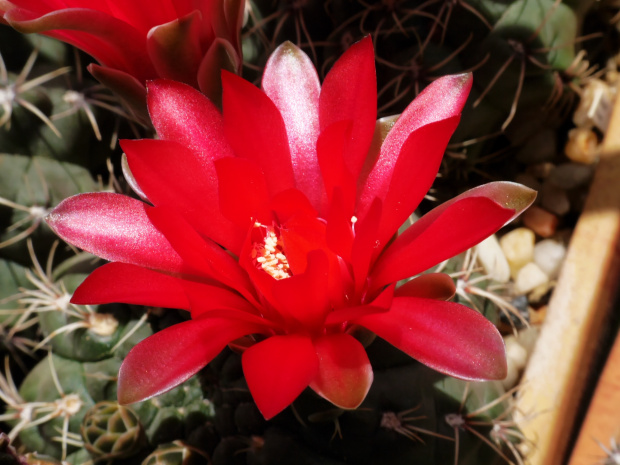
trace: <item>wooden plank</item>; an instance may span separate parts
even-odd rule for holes
[[[610,353],[599,381],[570,459],[569,465],[583,465],[602,464],[607,455],[601,447],[601,443],[608,451],[611,447],[611,440],[618,441],[620,433],[620,334],[619,334]]]
[[[607,320],[620,277],[620,99],[617,99],[603,146],[602,153],[583,212],[575,228],[563,268],[551,300],[541,334],[524,375],[523,386],[516,405],[520,412],[516,419],[520,427],[532,446],[525,448],[526,457],[532,465],[560,465],[568,455],[570,435],[574,425],[577,408],[582,399],[586,381],[595,356],[599,333]]]

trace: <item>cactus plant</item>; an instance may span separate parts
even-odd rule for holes
[[[0,241],[0,349],[6,360],[0,382],[2,436],[0,455],[11,463],[216,464],[522,463],[517,444],[524,440],[511,419],[515,392],[495,383],[467,382],[436,373],[389,345],[381,336],[436,366],[447,360],[436,356],[437,341],[450,332],[437,330],[422,355],[406,345],[385,316],[389,307],[405,312],[391,303],[431,290],[434,298],[455,300],[432,308],[469,314],[494,340],[499,361],[502,342],[491,322],[508,334],[527,325],[528,298],[489,280],[470,251],[426,272],[428,254],[457,243],[467,250],[463,235],[415,253],[402,245],[410,233],[398,228],[409,213],[389,191],[413,189],[421,202],[409,227],[450,207],[433,208],[489,178],[507,180],[532,161],[556,161],[575,103],[618,51],[612,22],[619,10],[612,2],[535,0],[269,1],[226,0],[186,2],[157,1],[158,9],[138,1],[110,1],[100,10],[74,10],[18,0],[0,0]],[[464,111],[451,140],[446,130],[432,171],[404,162],[374,166],[383,144],[394,159],[406,149],[411,100],[446,94],[465,83],[473,88],[432,124],[440,124]],[[176,210],[176,214],[140,218],[163,234],[145,263],[125,263],[113,250],[136,240],[136,221],[127,221],[112,247],[100,210],[81,210],[75,218],[81,234],[65,231],[78,203],[103,198],[140,206],[146,211]],[[288,307],[261,282],[256,266],[240,267],[247,237],[257,258],[276,260],[271,276],[313,280]],[[286,392],[274,393],[316,360],[316,352],[334,355],[333,366],[352,361],[357,368],[346,389],[329,384],[333,372],[309,375]],[[311,301],[320,307],[318,285],[335,277],[354,276],[336,304],[346,314],[335,322],[313,321]],[[296,111],[309,86],[321,82],[327,91],[316,121]],[[285,336],[296,340],[281,366],[264,362]],[[316,162],[296,158],[304,138],[327,148]],[[254,214],[250,210],[288,184],[299,186],[305,200],[291,192]],[[218,331],[197,332],[189,344],[183,329],[206,325],[201,310],[221,326]],[[46,221],[67,239],[115,263],[108,264],[59,240]],[[324,349],[321,343],[348,346],[359,360]],[[199,152],[207,157],[190,168],[179,161]],[[376,211],[380,208],[398,211],[388,226]],[[460,221],[479,229],[492,214]],[[209,263],[198,260],[206,239],[211,237]],[[228,147],[239,156],[210,165]],[[373,224],[382,229],[363,248],[354,238],[373,236]],[[264,93],[223,69],[261,83]],[[338,61],[347,50],[367,62]],[[82,18],[97,18],[114,27],[98,28]],[[177,269],[172,265],[177,249],[187,251]],[[300,245],[302,266],[287,254]],[[158,77],[186,82],[193,90],[169,80],[148,82]],[[449,223],[435,230],[436,236],[457,226]],[[444,77],[471,72],[474,80]],[[190,177],[206,173],[198,189]],[[376,53],[376,71],[370,71],[371,49]],[[316,182],[331,188],[322,199]],[[128,407],[117,404],[119,389],[121,401],[141,401]],[[339,152],[358,156],[352,166]],[[289,233],[304,230],[296,243]],[[212,342],[209,354],[195,354]],[[452,373],[476,379],[468,370]],[[428,136],[426,154],[437,137]],[[487,187],[493,205],[503,208]],[[319,248],[322,227],[329,230]],[[364,204],[354,213],[349,203]]]

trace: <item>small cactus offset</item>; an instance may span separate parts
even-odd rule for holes
[[[276,465],[301,464],[525,464],[524,452],[533,447],[513,419],[520,378],[551,291],[607,125],[618,73],[618,6],[613,2],[543,0],[331,1],[296,0],[122,1],[62,3],[0,0],[0,404],[0,462],[10,464]],[[507,234],[499,228],[514,220],[524,224]]]
[[[87,411],[82,423],[81,432],[85,447],[95,460],[107,460],[117,458],[127,458],[139,452],[144,441],[144,433],[139,419],[135,413],[129,408],[110,401],[104,401],[96,404]]]

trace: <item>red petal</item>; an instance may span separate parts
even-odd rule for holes
[[[220,208],[224,215],[246,232],[255,221],[265,224],[271,223],[271,215],[269,209],[269,194],[264,176],[256,164],[249,160],[231,157],[218,160],[215,164],[218,177]]]
[[[340,308],[335,310],[327,315],[325,322],[326,325],[336,325],[358,319],[362,316],[375,313],[388,312],[391,306],[394,293],[395,284],[384,289],[382,293],[369,304]]]
[[[291,42],[285,42],[272,53],[266,65],[263,76],[262,85],[265,94],[271,99],[282,115],[286,129],[295,179],[298,187],[305,194],[316,209],[320,206],[323,187],[316,152],[316,145],[319,133],[318,107],[320,90],[320,84],[317,73],[309,57]]]
[[[259,89],[250,83],[235,75],[224,71],[222,75],[224,120],[226,134],[237,156],[252,160],[258,164],[265,174],[271,195],[295,187],[295,182],[284,122],[280,113],[271,100]]]
[[[217,107],[222,108],[222,70],[234,73],[241,73],[241,60],[237,52],[233,46],[228,40],[217,38],[213,42],[204,56],[200,64],[197,78],[200,91],[206,95]]]
[[[289,189],[279,193],[272,198],[270,207],[276,215],[276,220],[281,224],[285,224],[292,216],[299,215],[311,217],[316,217],[317,213],[303,193],[296,189]]]
[[[370,388],[373,378],[373,371],[364,348],[356,339],[347,334],[334,334],[321,337],[314,341],[315,346],[319,361],[318,375],[310,382],[310,387],[321,396],[340,408],[355,409],[363,402]]]
[[[374,255],[380,251],[377,239],[378,230],[380,226],[380,221],[382,209],[382,204],[380,199],[376,198],[363,220],[356,223],[356,233],[351,256],[351,261],[355,281],[356,291],[358,295],[367,284],[367,279],[371,262]]]
[[[309,332],[316,331],[322,328],[325,317],[330,308],[328,293],[328,263],[327,258],[323,252],[318,249],[309,253],[305,272],[288,278],[277,281],[273,284],[273,297],[278,304],[277,309],[301,323],[301,327]]]
[[[115,302],[189,310],[189,302],[186,295],[177,278],[138,266],[121,263],[108,263],[94,270],[76,290],[71,300],[74,304],[102,304]]]
[[[152,223],[146,214],[150,208],[145,203],[120,194],[106,193],[90,193],[77,195],[64,200],[47,216],[46,220],[49,226],[62,238],[77,247],[111,261],[117,261],[175,273],[181,272],[184,267],[184,262],[164,235]]]
[[[183,17],[152,27],[145,38],[149,57],[160,77],[186,83],[197,88],[197,73],[203,54],[200,41],[200,28],[203,27],[201,15],[197,9]]]
[[[174,141],[153,140],[146,139],[142,140],[122,140],[121,145],[126,154],[129,166],[135,179],[149,200],[155,205],[176,208],[196,230],[237,254],[246,234],[246,229],[241,229],[223,216],[220,210],[217,178],[215,169],[209,169],[197,158],[196,153]]]
[[[523,211],[534,199],[536,194],[533,190],[514,183],[499,182],[485,185],[472,189],[437,207],[424,216],[410,227],[390,245],[378,259],[371,274],[371,289],[379,289],[386,284],[415,275],[437,264],[466,250],[492,234]]]
[[[118,383],[118,401],[122,404],[128,404],[144,400],[170,390],[190,378],[208,363],[231,341],[248,334],[261,332],[263,328],[259,325],[239,320],[223,318],[202,318],[174,325],[149,337],[134,347],[124,360],[119,372]]]
[[[345,152],[347,156],[345,161],[348,169],[354,179],[358,178],[370,145],[373,135],[377,113],[376,107],[377,95],[377,88],[373,47],[371,37],[367,37],[349,47],[349,48],[334,65],[324,80],[320,95],[319,110],[321,132],[337,121],[352,120],[354,124],[350,139]]]
[[[340,189],[336,187],[327,214],[326,237],[326,241],[330,249],[339,256],[347,263],[351,263],[351,257],[355,236],[353,229],[354,226],[351,220],[351,217],[344,206],[343,196]]]
[[[417,207],[432,185],[439,169],[443,155],[450,138],[457,126],[460,118],[458,116],[426,125],[413,132],[403,145],[391,178],[384,200],[378,240],[383,244],[387,243],[405,221]]]
[[[342,274],[341,260],[328,246],[326,240],[326,224],[316,217],[305,216],[300,214],[290,219],[280,230],[281,237],[284,247],[284,251],[293,275],[305,272],[308,254],[314,250],[322,250],[328,258],[328,281],[330,300],[335,305],[344,298],[344,284],[343,280],[347,276]]]
[[[355,322],[365,327],[412,357],[438,371],[456,377],[471,380],[500,380],[506,376],[507,370],[505,351],[503,340],[496,327],[476,311],[457,303],[408,297],[394,298],[390,312],[370,315],[361,318]]]
[[[426,87],[406,109],[389,132],[382,145],[379,158],[367,178],[361,192],[358,215],[363,217],[375,197],[385,200],[388,192],[392,177],[396,170],[397,161],[401,154],[404,145],[414,131],[428,124],[459,116],[472,84],[471,74],[462,74],[439,78]],[[428,172],[424,172],[423,176],[428,177]],[[424,153],[420,153],[420,157],[426,156]],[[416,178],[419,173],[415,173]]]
[[[191,310],[192,317],[196,318],[206,312],[215,309],[232,308],[255,314],[257,310],[246,300],[233,291],[216,285],[186,280],[175,277],[137,266],[120,263],[109,263],[94,270],[75,291],[72,298],[72,303],[81,304],[102,304],[115,302]]]
[[[223,249],[211,241],[202,237],[179,215],[174,210],[164,207],[153,207],[148,213],[150,219],[166,236],[170,243],[184,260],[186,273],[198,276],[205,276],[220,282],[238,291],[245,297],[253,301],[253,290],[248,277],[236,260]]]
[[[293,402],[315,377],[320,366],[315,348],[310,338],[297,335],[287,335],[285,336],[273,336],[247,349],[243,354],[242,361],[243,369],[248,386],[257,406],[266,419],[272,418]]]
[[[207,172],[213,173],[209,177],[215,180],[215,171],[212,162],[217,159],[233,155],[232,150],[224,135],[222,117],[218,109],[201,93],[188,85],[173,81],[159,79],[148,84],[147,102],[153,124],[160,138],[166,140],[173,140],[187,147],[195,153]]]
[[[447,300],[451,299],[456,294],[456,287],[453,279],[445,273],[427,273],[416,277],[404,284],[398,287],[395,292],[395,296],[402,297],[415,297],[428,299]]]
[[[320,166],[325,188],[327,205],[331,204],[335,189],[339,189],[343,198],[343,207],[345,207],[345,212],[349,219],[353,216],[355,205],[357,189],[356,179],[351,173],[346,165],[345,161],[346,145],[351,136],[352,121],[341,121],[334,124],[323,131],[318,139],[317,146],[318,161]],[[324,205],[322,209],[323,217],[330,207]]]
[[[147,55],[144,44],[144,35],[129,24],[114,17],[104,12],[86,8],[67,8],[45,14],[35,13],[22,8],[12,8],[4,14],[4,19],[13,27],[22,33],[42,32],[50,36],[61,40],[73,45],[96,58],[102,65],[124,71],[134,76],[142,83],[157,76]]]

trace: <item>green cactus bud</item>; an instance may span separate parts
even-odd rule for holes
[[[124,458],[137,454],[144,442],[144,433],[138,417],[130,408],[122,406],[115,402],[106,401],[96,404],[88,410],[84,418],[81,429],[86,448],[94,459],[101,459]]]
[[[180,441],[161,445],[142,462],[142,465],[201,465],[209,463],[208,457],[199,450],[187,445]]]

